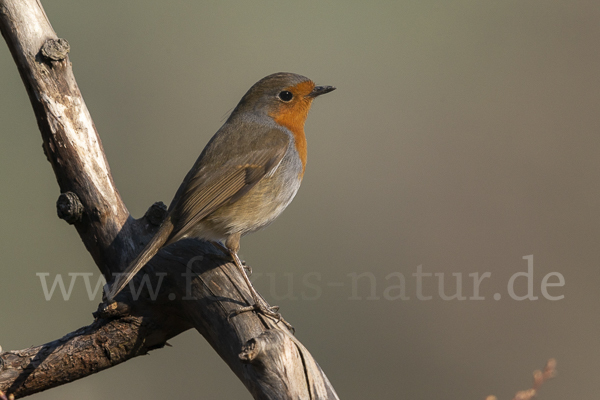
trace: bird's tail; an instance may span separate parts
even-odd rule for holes
[[[169,217],[161,224],[161,225],[158,231],[137,257],[132,261],[124,272],[118,275],[116,281],[106,291],[107,301],[112,302],[115,297],[129,282],[135,275],[160,249],[165,243],[173,230],[173,225]]]

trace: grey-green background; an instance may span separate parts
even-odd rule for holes
[[[303,186],[293,203],[270,228],[243,239],[241,255],[254,268],[257,288],[297,327],[297,336],[312,352],[343,399],[483,399],[491,393],[505,400],[531,384],[531,372],[551,357],[558,359],[559,377],[543,386],[541,400],[598,398],[600,361],[599,185],[600,169],[600,2],[544,0],[481,1],[433,0],[355,2],[351,1],[104,1],[42,0],[58,36],[69,39],[74,72],[104,145],[116,184],[132,214],[139,218],[155,200],[169,201],[189,167],[245,91],[262,76],[279,71],[301,72],[321,84],[335,85],[339,89],[315,102],[307,124],[309,159]],[[6,351],[44,343],[90,323],[99,298],[89,301],[82,280],[76,282],[69,302],[57,293],[46,302],[37,272],[66,275],[70,272],[98,272],[73,228],[56,218],[57,183],[41,149],[41,140],[26,93],[6,46],[0,44],[0,264],[0,344]],[[249,394],[199,334],[191,330],[170,341],[173,345],[93,376],[38,395],[34,399],[172,398],[249,399]],[[463,273],[463,295],[473,296],[471,273],[492,273],[480,286],[485,300],[441,300],[436,277],[426,278],[424,290],[433,300],[417,300],[414,274],[420,264],[425,272],[445,274],[447,294],[455,292],[451,273]],[[512,275],[528,268],[524,256],[534,254],[534,294],[540,299],[519,301],[509,298],[506,285]],[[539,289],[543,277],[552,271],[564,275],[565,286],[549,288],[550,295],[565,295],[561,301],[546,300]],[[351,274],[372,273],[378,299],[372,299],[365,277],[353,296]],[[408,300],[390,300],[400,272],[406,277]],[[294,299],[283,299],[291,276]],[[524,277],[517,279],[516,291],[525,293]],[[305,276],[318,290],[303,283]]]

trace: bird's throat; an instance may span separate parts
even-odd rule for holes
[[[310,107],[310,101],[303,104],[297,104],[294,108],[281,110],[276,115],[272,115],[275,122],[291,131],[294,137],[296,149],[302,163],[302,171],[299,177],[302,177],[306,166],[307,156],[307,143],[304,128],[305,123]]]

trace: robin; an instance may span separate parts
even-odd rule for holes
[[[281,319],[276,307],[270,307],[254,289],[238,256],[241,237],[269,225],[292,201],[301,183],[306,166],[307,148],[304,126],[312,101],[317,97],[336,89],[331,86],[317,86],[308,78],[294,73],[275,73],[260,80],[248,90],[225,123],[210,140],[180,186],[171,203],[166,218],[155,235],[142,251],[112,285],[107,296],[110,303],[130,280],[162,247],[185,238],[197,238],[219,243],[229,253],[251,292],[255,304],[240,309],[236,313],[253,310],[275,318]]]

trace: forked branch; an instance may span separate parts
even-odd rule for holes
[[[53,342],[23,350],[0,352],[0,390],[21,397],[67,383],[113,366],[164,345],[168,339],[192,327],[201,333],[242,381],[256,399],[337,399],[335,391],[310,354],[286,328],[274,321],[248,312],[230,318],[232,310],[249,303],[251,297],[242,278],[220,252],[209,244],[193,240],[178,242],[161,250],[143,270],[148,276],[138,276],[132,282],[135,286],[145,279],[156,288],[156,293],[145,289],[135,301],[131,292],[125,291],[117,297],[116,307],[101,305],[92,324]],[[74,225],[102,274],[110,281],[113,275],[122,271],[154,234],[164,215],[164,207],[154,205],[142,219],[135,220],[130,216],[115,186],[98,134],[76,83],[68,56],[68,42],[57,37],[39,1],[35,0],[0,0],[0,29],[12,54],[32,104],[43,140],[45,154],[52,166],[61,192],[57,205],[59,216]]]

